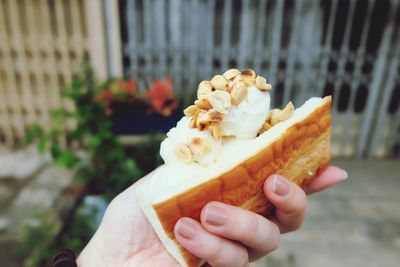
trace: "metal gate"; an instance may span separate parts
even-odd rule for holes
[[[297,106],[310,96],[332,94],[334,101],[333,153],[340,156],[375,157],[400,156],[400,37],[400,17],[399,0],[174,0],[118,0],[64,1],[26,0],[20,1],[0,0],[0,36],[0,141],[11,145],[24,135],[26,126],[35,121],[46,125],[51,107],[61,106],[59,95],[63,84],[68,82],[81,54],[89,51],[100,78],[106,77],[106,65],[110,74],[138,79],[142,88],[153,79],[171,75],[174,81],[176,91],[189,101],[198,82],[231,67],[252,68],[268,78],[274,87],[274,104],[279,107],[292,98]],[[88,30],[80,31],[80,26],[85,24]],[[84,13],[83,2],[89,6]],[[56,63],[57,68],[53,68],[51,62]]]
[[[171,75],[178,94],[190,96],[200,80],[206,79],[231,67],[252,68],[266,77],[274,86],[274,104],[279,107],[292,98],[297,106],[310,96],[333,94],[333,120],[332,147],[334,155],[350,157],[398,155],[400,134],[399,51],[399,1],[314,0],[259,0],[255,1],[237,0],[120,0],[120,5],[123,71],[125,77],[139,79],[142,86],[153,79]]]

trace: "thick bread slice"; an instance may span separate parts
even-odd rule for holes
[[[247,209],[266,216],[271,207],[263,193],[263,183],[268,176],[274,173],[280,174],[300,185],[307,180],[312,179],[318,171],[328,165],[331,159],[330,146],[331,119],[330,110],[331,98],[327,97],[319,107],[314,110],[306,117],[287,128],[277,140],[263,149],[253,156],[245,160],[230,170],[208,181],[159,203],[153,204],[150,212],[145,210],[154,228],[159,228],[156,232],[169,250],[182,266],[200,266],[203,261],[182,248],[175,240],[173,229],[179,218],[186,216],[199,220],[201,210],[205,204],[211,201],[219,201]],[[155,213],[158,218],[158,222],[154,222]],[[160,224],[164,233],[160,233]],[[171,244],[176,247],[171,249]]]

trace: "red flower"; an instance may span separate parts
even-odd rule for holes
[[[112,112],[111,106],[111,102],[113,101],[114,96],[113,92],[109,91],[103,91],[96,95],[95,100],[96,101],[101,102],[103,103],[105,107],[105,111],[107,115],[110,115]]]
[[[165,116],[169,116],[176,107],[175,96],[173,92],[173,83],[171,79],[167,77],[164,81],[156,80],[151,84],[146,94],[149,99],[152,106],[155,110]]]
[[[126,94],[125,93],[132,95],[136,92],[137,86],[137,84],[135,80],[131,80],[123,81],[125,80],[120,80],[115,82],[115,87],[114,89],[116,93]]]
[[[103,91],[99,93],[95,98],[96,101],[100,101],[103,102],[108,103],[112,101],[114,96],[113,92],[109,91]]]
[[[136,92],[137,86],[137,82],[134,80],[129,80],[125,82],[125,86],[124,88],[126,92],[132,93]]]

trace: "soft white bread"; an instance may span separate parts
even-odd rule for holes
[[[319,170],[325,167],[331,160],[330,147],[331,117],[330,112],[331,97],[313,98],[309,100],[301,107],[295,110],[291,118],[274,126],[255,139],[235,141],[221,153],[221,159],[213,165],[208,167],[202,167],[197,164],[165,165],[160,168],[148,182],[142,184],[138,191],[138,198],[144,212],[160,239],[171,254],[183,266],[199,266],[204,262],[187,251],[176,242],[173,230],[178,219],[185,216],[199,220],[201,210],[205,204],[211,201],[219,201],[229,204],[238,206],[263,215],[267,215],[270,205],[263,194],[262,185],[266,178],[273,173],[278,173],[290,179],[300,185],[305,181],[313,178]]]

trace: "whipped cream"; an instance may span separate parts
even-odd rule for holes
[[[278,140],[290,127],[303,120],[318,108],[325,104],[328,100],[328,96],[324,98],[314,97],[308,100],[300,107],[295,110],[290,118],[274,126],[269,130],[253,139],[246,139],[230,141],[224,141],[215,163],[209,166],[204,166],[200,164],[194,163],[185,164],[177,160],[173,160],[157,169],[152,179],[148,179],[148,185],[144,193],[144,197],[150,204],[160,203],[168,199],[200,184],[208,181],[230,170],[250,157],[257,154],[266,147]],[[161,148],[162,153],[166,152]]]
[[[248,88],[248,92],[247,96],[238,106],[234,106],[230,108],[227,115],[225,115],[224,119],[221,123],[222,130],[222,134],[226,136],[234,136],[238,139],[252,139],[256,137],[258,132],[266,120],[269,113],[270,107],[270,96],[268,92],[262,92],[254,86]]]
[[[233,136],[237,139],[255,139],[260,129],[266,120],[270,109],[270,96],[268,92],[262,92],[254,86],[250,86],[247,95],[238,106],[231,106],[221,122],[222,131],[222,135],[227,136]],[[193,137],[203,138],[211,144],[211,152],[193,157],[194,164],[198,163],[204,166],[209,166],[216,162],[218,157],[226,143],[234,142],[234,140],[218,141],[213,138],[209,131],[200,131],[189,126],[190,121],[190,117],[183,117],[177,124],[177,126],[171,129],[167,134],[167,138],[161,143],[160,152],[161,156],[166,164],[178,163],[182,161],[176,156],[175,149],[180,143],[188,144]]]
[[[160,154],[166,164],[182,161],[176,156],[175,149],[179,144],[183,143],[188,144],[193,137],[201,138],[211,143],[211,151],[203,155],[199,155],[193,160],[196,162],[206,166],[211,164],[216,161],[216,159],[220,151],[222,143],[214,139],[211,135],[209,131],[199,131],[198,129],[189,127],[190,117],[183,117],[177,124],[177,126],[173,128],[167,133],[167,137],[161,144],[160,150]]]

